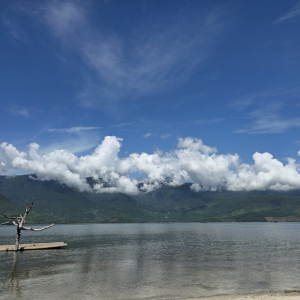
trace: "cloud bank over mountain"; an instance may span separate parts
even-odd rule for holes
[[[120,192],[130,194],[135,194],[139,192],[138,184],[142,182],[144,191],[150,191],[160,187],[162,183],[174,186],[178,186],[188,181],[193,183],[191,187],[195,192],[203,190],[217,190],[221,188],[233,191],[248,190],[288,190],[300,188],[300,166],[294,159],[288,158],[286,165],[276,159],[269,153],[260,153],[256,152],[253,156],[253,165],[242,163],[238,154],[217,154],[217,149],[203,144],[202,140],[190,137],[184,138],[179,138],[177,148],[164,154],[158,151],[152,154],[144,153],[133,153],[125,157],[119,157],[122,139],[114,136],[106,136],[100,145],[96,148],[92,154],[79,157],[66,150],[57,150],[44,154],[37,143],[31,143],[28,147],[28,152],[21,152],[11,144],[2,143],[0,150],[0,173],[5,175],[8,170],[22,171],[35,174],[39,180],[56,180],[71,187],[77,187],[80,191],[109,192]],[[92,187],[86,182],[86,177],[93,177],[97,183]],[[132,174],[140,174],[140,180],[136,179]]]

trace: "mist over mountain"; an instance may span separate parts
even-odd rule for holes
[[[31,143],[28,147],[28,152],[22,152],[11,144],[2,143],[0,147],[0,174],[6,174],[7,170],[34,173],[39,180],[46,181],[55,180],[72,188],[76,188],[81,191],[101,193],[123,193],[133,195],[140,193],[142,182],[142,191],[150,192],[160,188],[161,184],[165,184],[167,177],[169,186],[178,187],[187,182],[192,182],[190,188],[194,191],[216,191],[220,189],[231,191],[248,191],[263,190],[285,191],[300,189],[300,180],[299,165],[295,159],[287,158],[286,165],[274,157],[271,153],[266,152],[262,153],[257,152],[253,154],[253,164],[247,164],[242,162],[238,154],[218,154],[216,148],[205,145],[201,139],[188,137],[178,139],[177,149],[164,153],[157,151],[153,153],[131,153],[124,157],[120,157],[122,139],[115,136],[106,136],[90,155],[77,156],[68,150],[54,150],[45,154],[37,143]],[[96,180],[91,186],[86,180],[90,177]]]
[[[84,191],[69,187],[56,181],[38,181],[35,175],[23,175],[21,176],[0,176],[0,212],[20,215],[28,202],[35,202],[31,222],[41,223],[46,222],[66,223],[131,222],[174,222],[253,221],[300,221],[300,190],[284,191],[230,191],[219,189],[215,191],[202,191],[196,192],[190,188],[193,183],[185,183],[179,186],[170,186],[168,181],[152,192],[142,192],[143,188],[141,184],[141,192],[134,195],[127,195],[123,193],[99,193]],[[87,183],[91,186],[95,185],[95,180],[87,177]]]

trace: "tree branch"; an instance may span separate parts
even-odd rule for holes
[[[13,220],[19,218],[17,217],[9,217],[6,215],[2,213],[0,214],[2,215],[7,219]]]
[[[36,229],[32,227],[31,228],[27,227],[22,227],[19,229],[24,230],[39,231],[41,231],[49,228],[53,226],[54,224],[54,223],[48,226],[46,226],[42,228]]]
[[[12,223],[12,221],[6,221],[8,222],[0,223],[0,225],[11,225]]]
[[[26,217],[30,211],[33,205],[33,201],[32,203],[28,204],[25,211],[25,215],[24,218],[26,218]]]
[[[24,217],[21,216],[21,220],[19,222],[21,225],[22,228],[24,222],[25,225],[26,221],[25,222],[26,218],[30,211],[33,205],[33,202],[29,204],[28,203],[25,211]]]

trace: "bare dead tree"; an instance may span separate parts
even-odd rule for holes
[[[10,217],[2,213],[1,215],[5,218],[9,220],[9,221],[2,223],[0,223],[0,225],[15,225],[17,228],[17,233],[14,251],[18,251],[19,249],[19,245],[20,241],[21,233],[22,230],[41,231],[49,228],[53,226],[54,224],[40,228],[26,227],[22,226],[26,223],[26,218],[30,211],[33,205],[33,203],[31,203],[27,205],[24,216],[20,215],[19,217]]]

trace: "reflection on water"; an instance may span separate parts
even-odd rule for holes
[[[57,225],[47,232],[23,234],[23,243],[64,241],[69,245],[66,249],[58,250],[0,253],[0,299],[106,299],[113,300],[176,298],[222,294],[255,292],[267,290],[297,289],[300,285],[300,246],[300,224],[220,224],[122,224]],[[2,227],[0,231],[0,244],[10,244],[14,242],[14,228]]]
[[[11,274],[10,279],[10,293],[15,296],[15,299],[21,299],[21,295],[19,283],[18,272],[17,268],[18,264],[18,257],[19,253],[17,252],[15,253],[13,253],[13,261]]]

